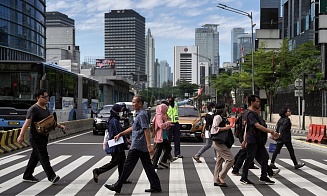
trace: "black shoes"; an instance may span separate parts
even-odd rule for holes
[[[162,162],[160,162],[159,165],[165,168],[169,168],[169,166]]]
[[[155,169],[160,170],[164,169],[164,168],[157,165],[157,166],[154,167]]]
[[[265,182],[267,184],[275,184],[275,182],[271,180],[267,177],[260,177],[259,181],[261,182]]]
[[[298,169],[304,166],[306,164],[299,162],[298,164],[294,166],[296,170],[297,169]]]
[[[57,174],[56,176],[49,181],[53,182],[51,183],[54,184],[61,179],[60,178]]]
[[[119,193],[121,192],[121,188],[116,187],[115,185],[111,185],[105,184],[104,186],[108,189],[112,191],[116,191],[114,192]]]
[[[32,176],[28,178],[23,178],[23,180],[21,181],[26,182],[30,182],[34,183],[39,182],[39,180],[33,176]]]
[[[98,177],[99,175],[97,173],[97,169],[94,169],[93,172],[93,178],[96,184],[97,182],[98,184]]]
[[[155,189],[149,188],[151,189],[145,189],[145,192],[152,192],[150,193],[162,192],[162,189]]]
[[[129,180],[125,180],[127,181],[123,182],[123,184],[131,184],[133,182]]]
[[[280,172],[280,169],[275,169],[277,170],[271,170],[270,172],[268,171],[269,178],[270,177],[272,177],[276,175]],[[271,171],[272,171],[272,172],[271,173]]]
[[[243,184],[254,185],[254,183],[247,179],[243,178],[241,178],[240,182]]]
[[[279,168],[275,166],[274,163],[271,163],[270,166],[272,169],[277,169]]]
[[[237,171],[232,171],[231,173],[236,176],[241,176],[241,174]]]

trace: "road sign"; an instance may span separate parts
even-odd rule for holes
[[[295,93],[295,97],[303,97],[303,90],[295,90],[294,93]]]
[[[302,89],[303,87],[303,81],[302,80],[298,78],[297,80],[296,78],[294,85],[296,89]]]

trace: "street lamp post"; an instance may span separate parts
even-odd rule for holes
[[[217,7],[225,10],[228,11],[232,12],[249,17],[251,21],[251,32],[252,38],[251,36],[252,42],[252,50],[251,54],[252,58],[252,75],[251,73],[252,79],[252,94],[254,94],[254,47],[254,36],[253,29],[255,25],[253,23],[253,17],[252,12],[248,13],[244,11],[230,7],[226,5],[219,3],[219,5]]]
[[[205,56],[197,53],[193,53],[193,54],[208,60],[209,62],[209,73],[208,71],[209,75],[208,81],[209,85],[208,84],[209,88],[209,92],[210,98],[212,98],[211,91],[211,81],[212,69],[213,69],[212,65],[211,58]]]

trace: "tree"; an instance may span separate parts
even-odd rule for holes
[[[195,91],[198,89],[199,89],[199,85],[195,84],[192,84],[184,80],[178,80],[176,83],[176,88],[178,91],[178,96],[182,98],[186,97],[185,96],[185,93],[189,93],[190,96],[193,96]]]

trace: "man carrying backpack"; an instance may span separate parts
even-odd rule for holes
[[[239,139],[240,143],[242,144],[244,140],[244,136],[245,128],[246,118],[248,111],[248,109],[245,110],[238,114],[238,116],[235,122],[235,125],[234,136]],[[239,176],[240,175],[239,171],[242,166],[245,159],[247,155],[247,152],[245,148],[241,148],[235,156],[234,159],[234,164],[232,172],[232,174]],[[254,162],[250,169],[258,169],[258,167],[254,166]]]

